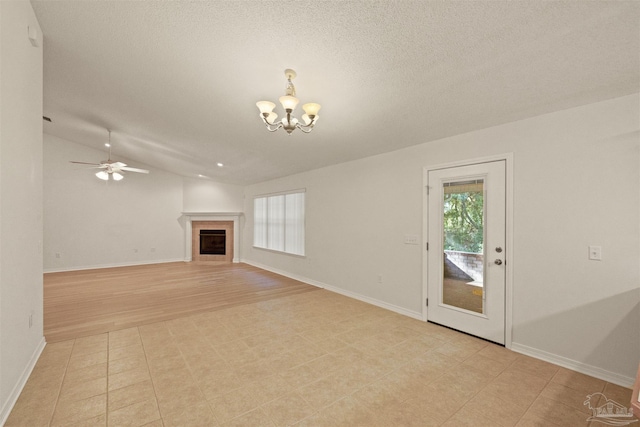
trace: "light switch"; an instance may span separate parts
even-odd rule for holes
[[[589,259],[592,260],[602,260],[602,248],[599,246],[589,246]]]
[[[418,245],[419,243],[419,236],[417,235],[411,235],[407,234],[409,235],[405,235],[405,239],[404,242],[405,244]]]

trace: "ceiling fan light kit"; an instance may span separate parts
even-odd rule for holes
[[[80,162],[76,161],[69,161],[72,163],[90,165],[101,170],[96,173],[95,176],[100,179],[106,181],[112,180],[119,181],[124,178],[124,171],[149,174],[148,170],[130,167],[128,167],[125,163],[117,161],[115,162],[111,160],[111,131],[108,129],[109,137],[109,141],[104,145],[109,148],[108,160],[97,163]]]
[[[104,171],[100,171],[95,174],[99,179],[103,180],[108,181],[111,176],[115,181],[119,181],[123,179],[125,177],[124,176],[117,172],[115,172],[109,173],[103,170]]]
[[[287,84],[284,96],[280,96],[279,100],[287,115],[278,122],[276,122],[278,115],[272,110],[276,107],[275,103],[268,101],[260,101],[255,104],[260,111],[260,116],[266,126],[268,131],[274,132],[281,128],[290,134],[296,129],[299,129],[305,133],[310,133],[313,129],[319,117],[317,114],[321,107],[318,103],[307,103],[302,106],[305,113],[301,117],[304,123],[302,125],[292,114],[300,100],[295,97],[296,93],[292,80],[297,76],[295,71],[291,69],[285,69],[285,75],[287,78]]]

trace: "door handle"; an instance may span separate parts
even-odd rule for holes
[[[497,259],[493,262],[497,265],[502,265],[503,261],[501,259]]]

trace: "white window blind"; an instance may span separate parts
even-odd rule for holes
[[[266,198],[255,198],[254,201],[254,246],[266,248],[267,242],[267,202]]]
[[[305,239],[305,191],[297,191],[288,193],[257,197],[254,200],[254,246],[267,249],[299,255],[304,255]]]
[[[305,193],[293,193],[285,195],[285,247],[287,252],[299,255],[304,255],[305,241]]]
[[[285,238],[284,234],[285,230],[285,198],[283,194],[278,196],[272,196],[267,198],[267,248],[272,250],[285,251]]]

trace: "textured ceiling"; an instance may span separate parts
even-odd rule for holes
[[[638,92],[640,85],[640,3],[636,1],[488,1],[31,1],[44,33],[44,114],[54,121],[43,125],[46,133],[103,150],[108,128],[112,130],[113,155],[186,176],[205,175],[217,181],[238,184],[253,183],[397,149],[558,110]],[[285,92],[284,68],[295,68],[297,95],[301,101],[322,103],[318,125],[312,134],[266,132],[254,103],[263,99],[275,101]]]

